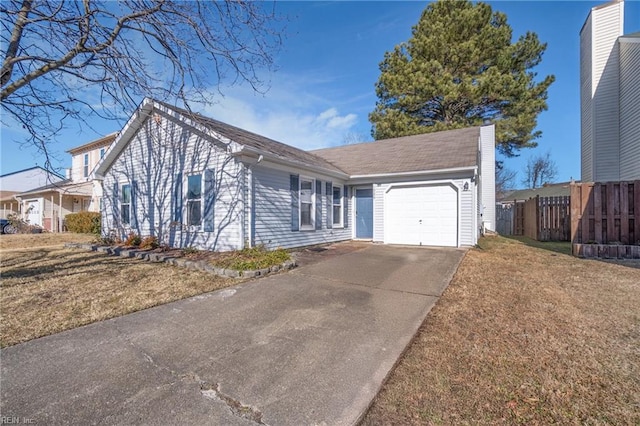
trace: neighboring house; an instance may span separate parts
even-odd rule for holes
[[[72,167],[67,170],[67,179],[38,187],[18,194],[16,198],[20,201],[24,219],[30,224],[39,226],[51,232],[59,232],[64,230],[64,219],[67,214],[83,211],[100,211],[100,206],[102,195],[101,185],[90,178],[91,173],[115,138],[116,132],[67,151],[72,155]]]
[[[448,246],[470,246],[476,243],[482,224],[493,230],[495,197],[494,181],[495,143],[494,125],[420,135],[307,152],[221,122],[146,98],[121,132],[95,171],[95,178],[103,181],[102,233],[116,232],[121,237],[131,232],[141,235],[153,235],[174,247],[192,247],[223,251],[258,245],[289,248],[350,239],[362,239],[385,243]]]
[[[9,214],[20,214],[20,202],[14,197],[21,192],[46,185],[62,181],[62,177],[39,166],[5,174],[0,176],[0,218],[6,219]]]
[[[581,178],[583,182],[633,180],[640,179],[640,94],[640,32],[623,36],[624,12],[624,1],[615,1],[592,8],[580,32],[581,130]]]
[[[518,201],[525,201],[531,198],[535,198],[536,196],[543,197],[549,197],[570,196],[570,184],[573,182],[563,182],[559,183],[545,183],[542,187],[530,189],[523,189],[511,191],[505,194],[505,196],[497,200],[497,203],[502,204],[512,204]]]

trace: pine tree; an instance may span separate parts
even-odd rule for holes
[[[528,32],[512,44],[512,30],[504,13],[493,12],[489,4],[442,0],[427,5],[417,25],[413,27],[411,38],[386,54],[380,65],[381,74],[376,85],[378,99],[375,110],[368,116],[373,125],[372,136],[376,139],[403,136],[478,125],[488,122],[496,123],[496,143],[499,150],[507,156],[514,156],[520,148],[535,146],[541,132],[535,131],[537,115],[547,108],[547,89],[554,80],[553,74],[536,83],[536,73],[530,70],[541,62],[547,44],[540,43],[536,33]]]

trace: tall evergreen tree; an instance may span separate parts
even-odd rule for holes
[[[541,81],[536,81],[537,74],[530,70],[540,63],[546,47],[533,32],[528,32],[512,44],[512,30],[504,13],[492,11],[489,5],[482,3],[473,4],[468,1],[441,0],[427,5],[417,25],[413,27],[411,38],[386,54],[380,65],[381,74],[376,85],[378,99],[375,110],[368,116],[373,125],[372,134],[375,139],[403,136],[477,125],[495,121],[497,146],[504,155],[514,156],[520,148],[535,146],[541,132],[535,130],[538,114],[547,108],[547,90],[554,80],[554,75],[547,76]]]

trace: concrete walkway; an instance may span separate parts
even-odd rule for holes
[[[373,245],[359,251],[340,255],[284,273],[35,340],[1,350],[1,415],[39,424],[145,424],[296,425],[313,424],[346,425],[355,423],[367,408],[387,374],[449,282],[463,256],[464,250],[396,247]]]

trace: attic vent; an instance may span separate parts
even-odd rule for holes
[[[162,120],[161,116],[159,114],[155,113],[153,116],[153,119],[157,125],[161,124]]]

